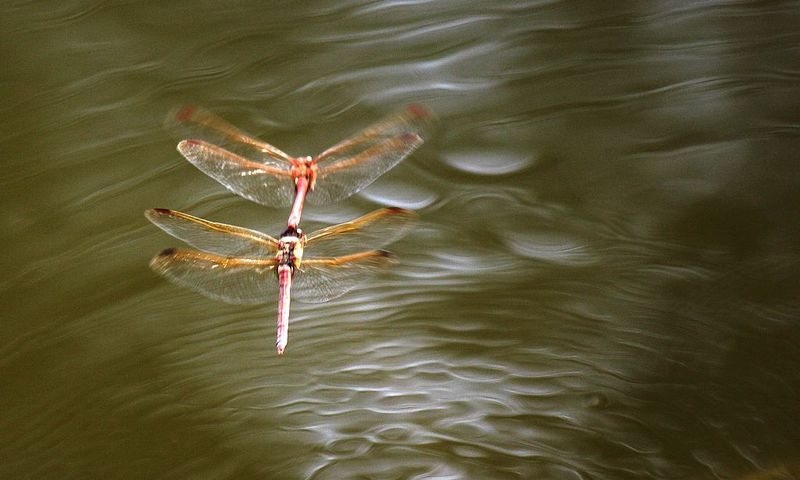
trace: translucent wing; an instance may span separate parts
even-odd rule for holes
[[[342,295],[360,283],[369,279],[395,262],[394,257],[390,252],[379,250],[374,250],[335,258],[310,258],[302,260],[299,269],[295,270],[293,278],[293,294],[298,301],[312,303],[324,302]]]
[[[420,145],[423,141],[419,136],[412,134],[404,134],[387,139],[364,150],[353,156],[342,159],[318,169],[316,188],[308,196],[309,203],[316,204],[332,203],[348,197],[363,189],[372,183],[380,176],[398,163]]]
[[[219,182],[232,192],[254,202],[270,206],[290,206],[294,198],[295,187],[291,172],[290,166],[284,165],[278,166],[255,162],[215,145],[199,140],[184,140],[179,143],[177,148],[182,155],[199,169]]]
[[[416,222],[417,216],[415,212],[401,208],[384,208],[372,212],[351,221],[331,226],[309,234],[305,244],[315,256],[333,257],[343,255],[368,248],[381,248],[399,239],[410,231]]]
[[[178,249],[170,248],[161,252],[151,260],[150,265],[153,270],[178,285],[189,288],[212,299],[237,304],[254,304],[267,303],[277,290],[277,277],[275,273],[276,264],[273,258],[268,259],[241,257],[228,257],[187,249]]]
[[[421,145],[427,129],[433,123],[434,117],[430,110],[420,105],[410,105],[401,111],[391,115],[351,137],[330,148],[315,158],[318,165],[316,189],[308,197],[308,202],[316,204],[338,201],[363,189]]]
[[[362,151],[367,147],[396,136],[404,134],[414,134],[424,138],[428,129],[435,120],[433,112],[428,108],[419,104],[411,104],[399,111],[393,113],[364,129],[356,134],[326,150],[317,157],[319,161],[333,162],[344,157],[352,156],[354,152]]]
[[[278,165],[285,164],[291,164],[291,157],[277,148],[258,139],[239,129],[220,117],[201,107],[193,105],[184,105],[168,114],[164,125],[166,129],[180,140],[192,138],[205,141],[219,146],[229,151],[262,163]]]
[[[145,211],[145,216],[154,224],[169,234],[203,251],[229,256],[273,257],[277,249],[277,240],[270,236],[257,231],[235,226],[213,222],[177,211],[166,209],[149,209]]]

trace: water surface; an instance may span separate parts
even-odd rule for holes
[[[2,275],[0,282],[0,478],[256,478],[496,479],[784,478],[797,473],[799,432],[800,286],[798,162],[800,5],[796,2],[635,2],[624,7],[593,2],[233,2],[116,3],[67,1],[47,6],[20,1],[0,6],[0,119]],[[177,243],[143,218],[145,208],[165,207],[278,235],[288,212],[255,205],[231,194],[180,157],[162,126],[165,113],[185,101],[198,102],[293,155],[319,152],[408,101],[428,103],[439,115],[439,129],[421,149],[360,194],[337,204],[307,207],[303,221],[306,231],[351,219],[384,205],[414,208],[422,218],[416,231],[391,247],[402,261],[391,272],[326,305],[294,304],[287,354],[274,353],[275,303],[253,307],[218,304],[162,280],[146,267],[151,255]]]

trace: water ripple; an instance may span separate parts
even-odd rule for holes
[[[453,152],[444,157],[444,161],[450,166],[469,173],[484,175],[502,175],[514,173],[528,168],[536,162],[533,157],[520,155],[510,152],[486,151],[488,152],[473,151],[469,152]]]
[[[557,1],[462,3],[413,1],[325,2],[283,10],[254,3],[129,6],[92,2],[43,9],[24,1],[1,7],[6,63],[0,139],[7,164],[1,179],[4,277],[0,281],[0,371],[5,395],[0,395],[0,477],[19,478],[81,475],[160,478],[752,478],[790,476],[795,464],[798,336],[796,158],[797,10],[792,1],[761,4],[717,1],[588,7]],[[384,275],[327,304],[293,304],[287,354],[275,355],[275,295],[256,308],[215,303],[160,279],[146,267],[150,255],[175,242],[144,221],[144,207],[168,207],[277,234],[287,212],[249,204],[184,162],[160,128],[165,111],[186,100],[203,102],[285,149],[307,154],[326,147],[398,104],[429,102],[441,118],[441,129],[416,153],[361,194],[341,203],[306,209],[303,222],[308,230],[351,219],[385,204],[420,210],[418,228],[391,247],[400,261]]]

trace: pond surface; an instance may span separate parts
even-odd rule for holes
[[[3,274],[0,285],[0,478],[327,479],[638,479],[795,478],[800,460],[800,193],[800,10],[798,2],[529,2],[314,1],[308,2],[7,2],[0,7],[0,206]],[[201,104],[293,155],[314,154],[408,102],[424,102],[439,114],[438,127],[423,147],[360,194],[335,204],[305,207],[303,224],[307,231],[351,219],[383,206],[411,207],[421,215],[416,230],[390,247],[401,262],[386,274],[327,304],[293,304],[289,345],[284,356],[275,355],[275,299],[265,306],[227,306],[174,286],[148,269],[149,258],[163,248],[181,244],[145,221],[145,208],[165,207],[278,235],[289,210],[260,206],[233,195],[182,159],[162,125],[168,111],[187,101]]]

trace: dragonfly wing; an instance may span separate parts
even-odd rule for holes
[[[270,236],[257,231],[231,225],[213,222],[177,211],[166,209],[149,209],[144,212],[147,219],[169,234],[201,250],[225,256],[244,256],[267,257],[274,256],[277,249],[277,240]]]
[[[318,156],[319,161],[334,161],[348,156],[352,156],[353,152],[360,151],[383,140],[405,134],[415,134],[423,138],[435,120],[435,116],[432,111],[423,105],[411,104],[399,111],[393,113],[328,149]]]
[[[332,203],[348,197],[360,191],[372,183],[380,176],[393,167],[423,143],[418,135],[408,133],[386,139],[350,156],[326,164],[318,168],[317,177],[317,185],[313,192],[308,196],[308,201],[313,204]]]
[[[315,255],[330,257],[334,257],[347,254],[367,247],[372,248],[381,248],[399,239],[409,232],[415,224],[417,219],[417,214],[409,209],[395,208],[383,208],[372,212],[351,221],[331,226],[314,232],[308,235],[306,245],[312,248]]]
[[[212,299],[237,304],[256,304],[267,303],[277,286],[277,278],[275,272],[276,264],[274,259],[267,259],[247,257],[225,257],[189,249],[180,249],[170,248],[161,252],[151,260],[150,265],[153,270],[178,285],[189,288]]]
[[[215,145],[199,140],[190,139],[179,142],[177,149],[182,155],[199,169],[216,180],[234,193],[254,202],[270,206],[290,206],[294,198],[294,183],[289,165],[273,165],[251,161],[241,156]]]
[[[191,138],[203,140],[245,157],[254,159],[262,163],[291,165],[291,157],[277,148],[258,139],[241,130],[208,110],[198,106],[188,104],[169,112],[164,125],[167,130],[180,140]]]
[[[302,302],[315,303],[324,302],[342,295],[362,282],[371,278],[395,262],[394,256],[389,252],[381,250],[374,250],[340,257],[331,258],[327,257],[304,259],[293,277],[293,291],[296,299]]]
[[[313,194],[309,195],[309,203],[323,203],[341,200],[363,189],[421,145],[435,117],[429,109],[420,105],[411,105],[400,111],[389,116],[323,152],[316,159],[318,166],[317,178],[318,184]]]

